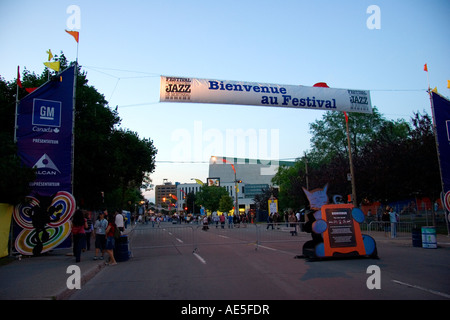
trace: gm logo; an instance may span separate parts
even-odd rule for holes
[[[34,125],[56,127],[60,127],[61,123],[61,109],[62,103],[58,101],[54,101],[39,99],[34,99],[33,104],[33,111],[32,124]]]

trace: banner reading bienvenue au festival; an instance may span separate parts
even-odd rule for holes
[[[370,91],[363,90],[340,89],[321,87],[311,87],[295,85],[285,85],[232,81],[174,77],[161,76],[160,97],[160,102],[180,102],[224,104],[247,105],[311,109],[316,110],[353,112],[368,113],[372,112],[370,96]]]
[[[63,246],[63,242],[70,234],[71,226],[70,219],[75,209],[75,201],[72,195],[72,154],[74,86],[75,66],[72,66],[62,72],[21,100],[18,106],[16,135],[17,141],[18,153],[23,165],[36,168],[36,180],[30,183],[31,191],[27,201],[15,207],[13,216],[17,226],[15,230],[15,247],[21,254],[38,254],[48,251],[57,246]]]

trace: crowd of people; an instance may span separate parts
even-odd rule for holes
[[[72,239],[73,253],[76,262],[80,262],[82,253],[91,250],[91,240],[94,240],[95,251],[94,260],[104,260],[106,255],[107,259],[105,261],[105,265],[118,265],[114,255],[114,251],[117,239],[125,230],[127,219],[120,210],[116,210],[113,214],[105,210],[95,213],[88,211],[77,209],[72,218]]]

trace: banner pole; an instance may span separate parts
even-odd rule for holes
[[[74,169],[75,147],[75,117],[76,111],[75,113],[76,105],[76,87],[77,83],[78,65],[78,53],[77,56],[74,68],[74,74],[73,89],[72,110],[72,137],[71,142],[72,146],[71,159],[71,192],[73,196],[74,194]],[[77,43],[77,47],[78,49],[78,45]]]
[[[75,149],[75,126],[76,104],[76,90],[78,71],[78,58],[79,42],[77,39],[77,48],[75,66],[74,74],[73,89],[73,96],[72,117],[72,143],[71,176],[71,192],[75,199],[74,190],[74,171]]]
[[[357,207],[356,190],[355,178],[354,173],[354,169],[352,157],[351,146],[349,130],[349,127],[347,115],[345,113],[346,121],[346,130],[348,146],[349,159],[350,167],[351,178],[352,192],[352,201],[355,208]]]
[[[14,135],[14,143],[17,143],[17,119],[18,113],[19,97],[18,99],[19,91],[19,84],[17,80],[16,82],[16,97],[15,114],[15,118]],[[19,65],[17,71],[18,69],[17,75],[19,78]]]

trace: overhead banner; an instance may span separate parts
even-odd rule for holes
[[[16,136],[19,156],[26,167],[36,168],[36,180],[30,184],[34,194],[45,196],[53,195],[60,191],[72,192],[72,150],[73,116],[74,73],[76,69],[72,66],[65,70],[42,86],[21,100],[18,107]]]
[[[370,91],[366,90],[340,89],[321,87],[312,87],[296,85],[283,85],[236,81],[203,79],[191,78],[161,76],[160,97],[160,102],[180,102],[222,104],[246,105],[293,108],[301,108],[315,110],[372,113],[372,109],[370,95]]]

